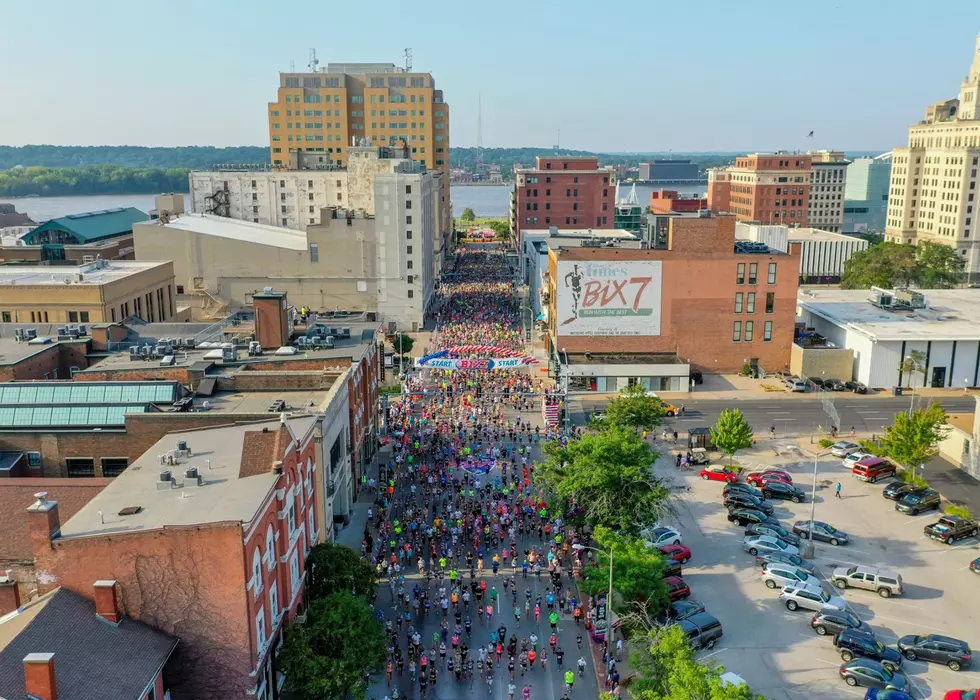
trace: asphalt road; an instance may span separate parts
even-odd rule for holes
[[[776,426],[777,436],[796,435],[828,431],[832,422],[822,400],[815,397],[802,399],[715,400],[694,400],[683,402],[685,415],[664,419],[664,427],[682,434],[693,427],[706,427],[714,425],[723,409],[739,408],[759,435],[768,434],[769,426]],[[831,394],[827,394],[840,418],[838,428],[845,437],[852,427],[859,433],[881,433],[886,425],[891,425],[895,413],[908,410],[911,398],[907,397],[864,397],[851,394]],[[935,399],[949,412],[973,412],[977,403],[971,395],[946,398],[916,397],[915,405],[922,408]],[[608,400],[589,397],[577,397],[580,401],[573,400],[573,406],[581,405],[581,409],[572,413],[572,424],[584,425],[592,411],[600,410]]]

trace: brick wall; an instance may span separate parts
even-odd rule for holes
[[[193,372],[187,367],[176,367],[166,368],[155,366],[155,362],[147,362],[145,367],[134,369],[114,369],[94,370],[77,373],[74,381],[132,381],[165,380],[177,381],[187,385],[191,385],[200,380],[201,372]]]
[[[309,371],[303,372],[265,372],[250,371],[234,374],[235,391],[287,390],[306,390],[329,389],[336,379],[336,372]]]
[[[70,379],[72,367],[84,369],[90,366],[86,355],[89,345],[89,339],[73,342],[62,342],[50,345],[41,351],[13,364],[0,366],[0,381],[26,381],[44,379]]]

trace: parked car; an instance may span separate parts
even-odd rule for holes
[[[729,521],[740,526],[745,526],[751,523],[770,523],[775,525],[779,524],[778,520],[772,516],[754,508],[741,508],[729,513],[728,518]]]
[[[824,384],[825,380],[822,378],[811,378],[808,380],[810,384],[814,389],[825,389]]]
[[[897,501],[904,496],[908,494],[919,492],[927,490],[927,487],[907,483],[900,481],[895,481],[885,486],[882,492],[883,497],[887,499]]]
[[[646,396],[660,400],[661,408],[666,416],[671,417],[675,416],[678,411],[677,407],[672,404],[661,399],[655,391],[647,391]]]
[[[821,636],[836,635],[847,629],[866,630],[870,629],[868,625],[855,615],[847,610],[841,611],[826,609],[815,613],[811,621],[811,627]]]
[[[720,465],[711,465],[699,471],[701,478],[705,480],[722,481],[733,483],[738,481],[738,475],[732,468]]]
[[[705,612],[705,606],[699,602],[687,599],[688,600],[680,600],[671,602],[667,609],[667,618],[673,620],[683,620],[689,618],[694,615]]]
[[[838,457],[843,458],[852,453],[860,450],[861,449],[859,444],[849,441],[840,441],[831,446],[831,455]]]
[[[723,496],[729,493],[736,492],[740,492],[745,493],[760,499],[764,498],[763,492],[759,489],[744,483],[737,482],[735,483],[727,483],[723,488],[722,492]]]
[[[710,649],[714,647],[717,640],[723,636],[723,629],[719,620],[706,612],[701,612],[681,620],[676,623],[682,629],[693,647]]]
[[[902,665],[902,654],[895,649],[890,648],[881,643],[870,631],[844,630],[834,638],[834,643],[840,654],[843,661],[847,662],[857,657],[875,660],[879,662],[888,670],[894,672],[899,670]]]
[[[978,533],[978,525],[976,520],[954,516],[942,516],[937,522],[926,526],[923,531],[926,536],[950,545],[958,539],[963,539],[969,537],[976,537]]]
[[[795,503],[801,503],[805,501],[805,492],[800,488],[791,484],[779,481],[769,481],[764,484],[762,488],[763,493],[767,499],[777,499],[790,500]]]
[[[963,689],[954,689],[946,692],[943,697],[943,700],[978,700],[980,697],[980,689],[965,690]]]
[[[679,532],[674,528],[663,526],[655,526],[651,528],[645,528],[640,531],[641,536],[645,538],[647,546],[652,546],[657,547],[666,545],[679,544],[683,541]]]
[[[780,481],[786,483],[792,484],[792,480],[790,476],[784,472],[770,471],[754,471],[747,475],[746,480],[747,483],[761,488],[765,484],[774,481]]]
[[[685,565],[691,558],[691,550],[686,546],[681,544],[660,545],[657,548],[667,559],[678,562]]]
[[[867,700],[913,700],[912,696],[905,692],[893,689],[879,690],[875,688],[868,688],[864,697]]]
[[[785,378],[784,382],[785,386],[792,392],[805,392],[807,389],[807,383],[799,377],[793,376]]]
[[[894,673],[885,668],[881,663],[870,659],[862,658],[857,658],[842,665],[839,670],[840,677],[850,686],[858,686],[869,687],[881,690],[892,689],[906,691],[909,684],[907,678],[900,673]]]
[[[753,508],[761,511],[767,515],[771,515],[774,511],[774,506],[766,501],[754,497],[745,493],[737,492],[731,492],[723,497],[723,505],[731,511],[741,508]]]
[[[664,578],[672,576],[678,577],[682,576],[682,566],[680,562],[669,559],[664,560],[665,569],[662,575]]]
[[[770,552],[760,552],[755,558],[755,562],[757,566],[761,566],[766,563],[773,563],[777,562],[789,564],[805,570],[811,573],[815,573],[816,569],[815,565],[797,554],[792,554],[775,551]]]
[[[865,589],[877,592],[882,597],[887,598],[893,595],[901,595],[903,591],[903,583],[901,575],[893,571],[866,566],[836,567],[830,578],[831,582],[838,588],[843,590],[849,587]]]
[[[926,489],[918,492],[907,493],[900,498],[895,504],[895,509],[900,512],[912,515],[917,515],[924,511],[936,509],[938,510],[941,506],[941,497],[938,491],[931,489]]]
[[[860,461],[874,457],[872,454],[862,451],[857,451],[850,454],[843,458],[843,466],[851,471],[855,464]]]
[[[820,521],[812,521],[812,533],[814,541],[821,541],[829,543],[834,546],[849,543],[849,538],[848,534],[836,529],[830,524]],[[810,521],[802,520],[794,523],[792,531],[804,539],[808,538],[810,529]]]
[[[909,635],[901,637],[898,641],[898,647],[905,658],[911,661],[918,659],[944,664],[954,671],[959,671],[970,666],[972,662],[972,652],[967,642],[942,635],[931,634],[927,635]]]
[[[670,600],[674,601],[689,597],[691,593],[690,588],[683,578],[676,576],[667,576],[663,580],[667,587]]]
[[[817,612],[828,608],[840,611],[845,610],[846,604],[842,597],[830,594],[821,587],[807,584],[786,585],[780,594],[780,598],[791,612],[801,608]]]
[[[810,573],[796,567],[773,563],[762,566],[762,580],[769,589],[781,588],[788,585],[793,585],[810,583],[815,586],[820,586],[820,579]]]
[[[779,539],[791,545],[798,547],[801,540],[799,536],[791,532],[780,526],[773,525],[766,523],[756,523],[746,526],[745,535],[768,535]]]
[[[852,475],[862,481],[874,483],[879,479],[896,476],[896,466],[886,459],[877,457],[872,457],[856,463],[852,468]]]
[[[767,553],[778,553],[786,555],[798,555],[799,551],[797,547],[788,544],[780,539],[766,535],[756,535],[743,538],[743,550],[754,556]]]
[[[840,380],[835,378],[829,378],[824,381],[824,387],[826,390],[837,391],[844,391],[846,387],[844,383]]]
[[[859,394],[867,394],[868,390],[867,386],[863,382],[853,380],[845,382],[845,389],[853,392]]]
[[[969,569],[974,573],[980,574],[980,556],[969,563]]]

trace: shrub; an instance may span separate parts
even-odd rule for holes
[[[821,448],[828,448],[836,444],[834,440],[824,438],[819,440],[819,444]]]
[[[746,377],[751,376],[752,372],[752,368],[748,363],[744,363],[741,370],[741,375]]]
[[[958,517],[966,519],[973,519],[973,514],[969,509],[963,506],[951,505],[947,505],[944,510],[945,515]]]
[[[927,481],[919,475],[915,475],[907,470],[901,469],[897,471],[897,478],[903,482],[909,484],[922,488],[927,488],[929,485]]]

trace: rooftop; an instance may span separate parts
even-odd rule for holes
[[[34,286],[103,285],[170,263],[158,261],[139,261],[99,260],[92,263],[76,266],[0,266],[0,286]]]
[[[567,353],[569,365],[582,364],[606,364],[610,365],[631,364],[674,364],[681,365],[688,364],[673,354],[664,354],[640,352],[636,353]]]
[[[876,341],[980,340],[980,289],[917,290],[925,296],[927,309],[886,310],[877,307],[870,302],[871,292],[867,290],[845,290],[826,288],[807,288],[799,290],[798,307],[837,325],[846,326]]]
[[[18,341],[12,335],[12,331],[8,334],[8,324],[0,324],[0,366],[9,365],[14,365],[41,352],[43,352],[60,343],[71,343],[86,342],[89,338],[83,337],[77,340],[61,341],[57,340],[57,328],[52,328],[53,332],[47,335],[45,330],[50,324],[18,324],[27,327],[38,329],[38,337],[29,342]]]
[[[188,231],[196,234],[207,235],[263,245],[300,251],[307,251],[307,238],[305,232],[228,218],[219,216],[186,213],[172,218],[165,224],[158,220],[145,224],[175,231]]]
[[[522,229],[522,235],[526,237],[531,236],[543,238],[596,238],[607,239],[612,238],[633,239],[637,238],[634,234],[624,229],[605,229],[599,228],[593,229],[589,228],[575,229],[555,227],[547,229]]]
[[[60,230],[69,232],[76,238],[79,243],[87,243],[101,239],[120,235],[131,231],[134,223],[149,220],[149,215],[135,208],[128,207],[74,214],[50,220],[31,231],[25,239],[28,243],[39,234],[49,230]]]
[[[952,426],[972,436],[974,425],[975,417],[974,413],[947,413],[947,422]]]
[[[164,665],[179,641],[147,625],[124,616],[118,624],[111,624],[96,615],[94,602],[62,587],[24,606],[19,610],[0,619],[0,697],[14,699],[26,698],[24,658],[31,653],[53,653],[57,677],[57,697],[61,700],[89,700],[93,698],[139,698]]]
[[[272,463],[259,465],[245,464],[251,451],[244,451],[245,442],[254,440],[250,435],[275,432],[280,439],[290,439],[280,431],[291,432],[293,439],[303,439],[318,421],[315,415],[292,416],[284,423],[279,420],[266,422],[171,433],[161,439],[69,520],[63,522],[59,537],[66,538],[155,530],[164,528],[227,522],[250,523],[281,476],[274,471]],[[171,452],[179,440],[185,441],[193,454],[180,460],[179,466],[166,467],[172,471],[172,481],[161,481],[161,455]],[[185,476],[185,470],[196,466],[200,475],[200,485]],[[119,515],[122,510],[139,508],[137,512],[127,515]],[[272,462],[279,458],[272,452]]]

